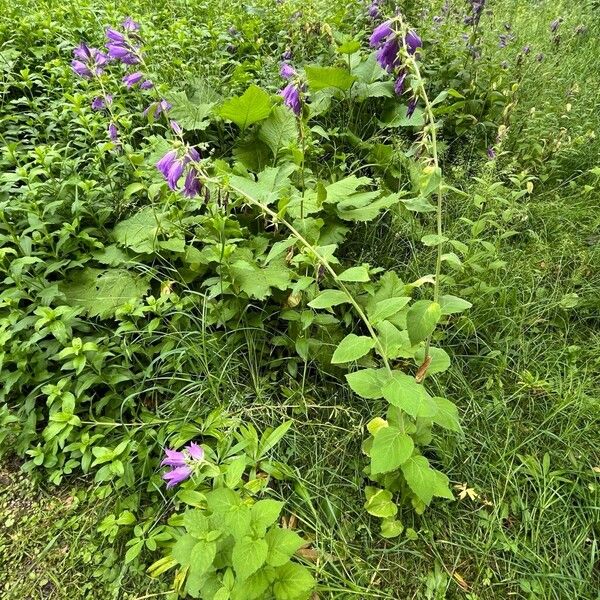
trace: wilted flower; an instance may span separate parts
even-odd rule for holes
[[[404,71],[399,74],[399,75],[395,81],[394,88],[395,93],[399,96],[403,94],[406,76],[407,76],[405,71]]]
[[[536,61],[538,62],[542,62],[544,59],[544,54],[542,53],[540,53],[536,55]]]
[[[166,456],[161,463],[161,466],[173,467],[164,473],[162,477],[167,483],[167,488],[173,487],[189,478],[197,467],[204,461],[204,449],[196,443],[192,442],[181,451],[166,449],[165,452]]]
[[[285,79],[289,79],[296,75],[296,72],[294,68],[290,65],[285,62],[281,64],[280,71],[280,76]]]
[[[293,111],[296,115],[300,114],[301,110],[300,91],[297,85],[290,83],[282,90],[281,90],[280,94],[283,98],[285,105]]]
[[[290,60],[292,57],[292,53],[291,49],[287,48],[282,54],[282,59],[285,60]]]
[[[122,80],[125,85],[129,88],[131,88],[142,80],[144,76],[142,72],[136,72],[125,75]]]
[[[417,101],[418,101],[416,97],[413,97],[409,102],[407,107],[407,111],[406,115],[408,119],[410,119],[414,113],[417,106]]]

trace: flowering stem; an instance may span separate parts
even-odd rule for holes
[[[391,372],[391,367],[387,358],[382,344],[369,319],[364,311],[352,294],[341,280],[326,258],[320,254],[312,244],[290,223],[264,204],[260,202],[240,188],[229,184],[228,187],[244,198],[251,204],[259,208],[273,219],[285,225],[295,238],[307,249],[315,256],[318,261],[328,272],[332,277],[338,286],[344,293],[360,318],[364,323],[371,336],[388,372]],[[215,180],[210,180],[217,185],[221,185],[219,181]]]

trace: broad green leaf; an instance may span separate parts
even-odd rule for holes
[[[244,580],[257,571],[265,562],[267,557],[268,547],[267,542],[263,539],[254,539],[247,537],[237,541],[233,549],[232,556],[232,564],[238,579]]]
[[[403,464],[401,468],[408,485],[421,502],[427,505],[431,502],[431,499],[435,496],[453,499],[453,495],[448,486],[448,478],[443,474],[431,468],[427,459],[422,456],[413,456],[407,462]]]
[[[250,262],[243,260],[238,260],[229,267],[235,284],[242,291],[252,298],[263,300],[270,295],[272,287],[283,290],[290,286],[291,279],[291,272],[282,261],[274,261],[263,268],[254,262]]]
[[[441,315],[447,315],[462,312],[472,307],[471,303],[465,300],[455,296],[451,295],[445,295],[440,298]]]
[[[411,117],[407,117],[407,105],[399,103],[398,103],[396,99],[388,101],[385,107],[380,124],[385,127],[389,127],[393,128],[398,127],[421,127],[425,124],[424,113],[423,109],[418,106]]]
[[[131,300],[138,300],[144,296],[149,287],[148,279],[136,273],[123,269],[118,268],[105,270],[86,268],[81,271],[71,271],[70,279],[61,283],[59,287],[69,305],[83,307],[89,316],[95,316],[106,317],[114,314],[116,310]]]
[[[207,504],[209,509],[212,513],[221,514],[228,511],[233,507],[238,507],[241,503],[241,499],[233,490],[226,488],[218,488],[207,493],[206,498]]]
[[[352,40],[352,39],[344,42],[338,46],[337,45],[336,51],[341,54],[354,54],[359,50],[361,46],[361,42],[357,40]]]
[[[259,456],[262,457],[281,440],[292,426],[293,422],[290,420],[281,424],[271,431],[270,428],[266,430],[261,439],[259,446]]]
[[[440,245],[449,240],[446,236],[434,234],[429,234],[421,237],[421,242],[426,246],[432,247]]]
[[[187,510],[183,516],[183,524],[189,534],[197,538],[201,538],[204,534],[208,532],[208,520],[203,511],[197,509],[195,510]]]
[[[307,77],[309,89],[312,92],[331,87],[345,91],[349,89],[357,78],[349,74],[347,70],[335,67],[325,67],[314,65],[305,67],[305,72]]]
[[[369,275],[368,268],[364,266],[358,266],[356,267],[352,267],[347,269],[338,275],[338,279],[345,282],[367,282],[371,280]]]
[[[268,545],[268,552],[266,562],[273,567],[277,567],[286,563],[298,549],[305,545],[306,542],[295,532],[289,529],[285,529],[278,527],[274,527],[267,532],[265,539]]]
[[[387,209],[399,203],[399,194],[391,194],[386,196],[381,197],[367,205],[355,208],[343,208],[337,207],[337,211],[338,215],[341,219],[349,221],[364,222],[373,220],[380,214],[382,210]]]
[[[414,303],[409,309],[407,315],[407,328],[410,341],[412,345],[424,340],[433,332],[441,316],[441,309],[439,304],[435,302],[427,300],[421,300]]]
[[[167,97],[173,106],[169,112],[169,118],[173,118],[181,125],[184,130],[195,130],[200,131],[206,129],[210,123],[210,116],[215,103],[198,103],[188,98],[184,92],[174,92]]]
[[[149,254],[156,251],[159,236],[163,233],[168,233],[172,228],[172,224],[166,219],[162,213],[148,206],[143,208],[128,219],[117,223],[113,230],[113,235],[117,243],[139,253],[144,253]]]
[[[206,496],[200,492],[193,490],[182,489],[177,492],[177,499],[186,504],[191,506],[198,507],[202,507],[206,506]]]
[[[371,470],[372,474],[378,474],[385,473],[396,470],[399,467],[411,456],[414,448],[414,444],[412,438],[396,427],[390,426],[381,428],[376,432],[371,450]]]
[[[345,303],[349,303],[350,301],[346,293],[340,290],[329,289],[321,291],[315,299],[308,303],[308,306],[315,309],[330,308]]]
[[[273,588],[274,595],[276,600],[306,600],[310,597],[311,592],[315,585],[315,581],[309,570],[305,567],[299,564],[290,562],[281,566],[276,569],[276,577]]]
[[[290,184],[289,178],[296,167],[292,164],[287,164],[277,167],[268,167],[259,172],[257,177],[257,181],[236,175],[230,178],[230,184],[242,192],[257,201],[263,204],[271,204],[280,200],[281,195],[285,193]]]
[[[461,428],[459,420],[458,410],[455,404],[445,398],[439,397],[434,397],[433,400],[437,406],[437,410],[432,418],[433,422],[445,428],[453,431],[460,432]]]
[[[391,518],[387,518],[382,521],[381,526],[381,536],[388,539],[396,537],[402,533],[404,529],[403,524],[398,520]]]
[[[410,302],[411,298],[407,296],[400,296],[402,297],[387,298],[376,303],[372,309],[368,313],[370,319],[373,324],[375,324],[388,318],[393,316],[405,307]]]
[[[263,599],[265,593],[271,584],[271,581],[274,576],[273,569],[263,567],[254,573],[249,577],[243,581],[237,580],[231,591],[231,600],[254,600]]]
[[[216,554],[216,543],[202,540],[195,544],[191,552],[189,567],[189,576],[199,577],[207,572],[214,561]]]
[[[431,358],[431,362],[427,370],[427,374],[429,375],[446,371],[450,367],[451,361],[449,356],[446,351],[440,348],[430,347],[429,350],[429,354]],[[425,348],[419,348],[414,355],[415,362],[419,366],[423,364],[425,357]]]
[[[412,358],[414,351],[412,347],[407,332],[399,329],[394,325],[388,321],[385,320],[380,322],[375,326],[377,330],[379,340],[383,348],[385,355],[388,359],[405,358]]]
[[[372,180],[367,177],[356,177],[354,174],[328,185],[325,189],[326,193],[325,202],[337,204],[338,203],[346,200],[351,196],[357,193],[358,188],[372,184]]]
[[[332,364],[339,364],[357,360],[367,354],[375,345],[373,338],[365,336],[358,336],[354,334],[349,334],[340,342],[333,355],[331,360]]]
[[[385,368],[377,369],[370,368],[346,374],[345,376],[351,389],[358,395],[367,399],[377,399],[383,397],[383,389],[389,379],[388,371]]]
[[[247,459],[246,455],[242,455],[237,457],[233,460],[227,464],[227,470],[225,474],[225,480],[228,487],[233,488],[240,482],[246,467],[247,463]]]
[[[388,518],[397,515],[398,507],[392,500],[392,493],[388,490],[367,486],[365,492],[367,499],[365,504],[365,508],[369,514],[381,518]]]
[[[270,95],[256,85],[252,84],[244,93],[242,96],[231,98],[224,102],[219,111],[220,116],[225,119],[233,122],[243,130],[252,124],[264,120],[269,116],[272,106]]]
[[[277,521],[283,507],[283,502],[278,501],[271,499],[264,499],[256,502],[251,508],[251,523],[257,535],[264,536],[267,528]]]
[[[130,198],[131,196],[139,191],[146,189],[145,185],[139,182],[133,182],[126,187],[123,193],[123,199],[125,200]]]
[[[172,556],[181,566],[189,566],[191,559],[192,551],[198,541],[195,537],[189,534],[186,534],[177,540],[171,551]]]
[[[414,377],[395,371],[391,380],[383,387],[383,395],[388,402],[393,405],[400,408],[413,417],[420,417],[431,418],[437,410],[437,407],[423,386],[415,381]]]
[[[298,130],[295,116],[288,108],[281,106],[276,106],[272,111],[268,118],[261,124],[259,132],[259,139],[263,141],[271,150],[274,156],[277,157],[280,150],[287,148],[293,142],[297,140],[298,136]]]

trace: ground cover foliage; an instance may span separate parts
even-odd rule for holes
[[[358,4],[351,7],[318,2],[191,3],[177,0],[163,7],[139,0],[127,4],[79,0],[5,4],[0,19],[0,231],[3,280],[0,286],[0,451],[4,461],[1,478],[0,588],[5,598],[310,598],[597,598],[598,576],[598,327],[600,275],[598,200],[598,5],[594,3],[496,1]]]

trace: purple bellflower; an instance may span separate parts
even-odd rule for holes
[[[291,109],[296,115],[299,115],[301,111],[300,91],[297,85],[290,83],[286,86],[280,91],[280,95],[283,97],[284,103],[287,107]]]
[[[111,122],[108,127],[108,134],[111,141],[115,143],[118,142],[118,130],[116,126],[113,122]]]
[[[112,104],[113,97],[110,93],[105,96],[101,96],[97,97],[92,101],[91,106],[92,110],[98,111],[103,109]]]
[[[374,19],[378,18],[378,17],[380,13],[378,5],[376,2],[372,2],[368,9],[367,14],[368,12],[368,16]]]
[[[414,30],[409,30],[405,37],[405,43],[407,50],[409,54],[413,55],[417,52],[418,48],[422,47],[422,40]]]
[[[407,107],[407,111],[406,115],[409,120],[413,115],[417,106],[417,98],[413,97],[409,102]]]
[[[140,84],[140,89],[144,90],[148,90],[153,88],[154,87],[154,83],[150,80],[149,79],[144,81]]]
[[[295,70],[292,66],[285,62],[281,64],[280,71],[280,76],[286,80],[290,79],[296,75],[296,71]]]
[[[140,27],[140,24],[136,22],[130,17],[126,17],[122,23],[122,26],[126,31],[133,32],[139,31]]]
[[[125,75],[122,80],[125,85],[129,88],[133,87],[141,81],[144,76],[140,71],[132,73]]]
[[[394,91],[396,95],[401,96],[403,94],[406,77],[407,75],[405,71],[402,71],[398,76],[395,81],[394,86]]]
[[[162,477],[167,483],[167,488],[172,488],[186,480],[191,476],[196,468],[201,465],[204,460],[204,449],[193,441],[181,451],[166,449],[165,452],[166,456],[161,463],[161,466],[167,466],[172,468],[165,472]]]
[[[375,28],[370,37],[369,42],[371,47],[378,47],[386,40],[394,34],[390,21],[385,21]]]
[[[78,75],[84,78],[90,78],[94,76],[101,75],[104,71],[103,67],[109,61],[109,57],[95,48],[89,48],[86,44],[82,43],[73,50],[74,59],[71,63],[72,70]]]

